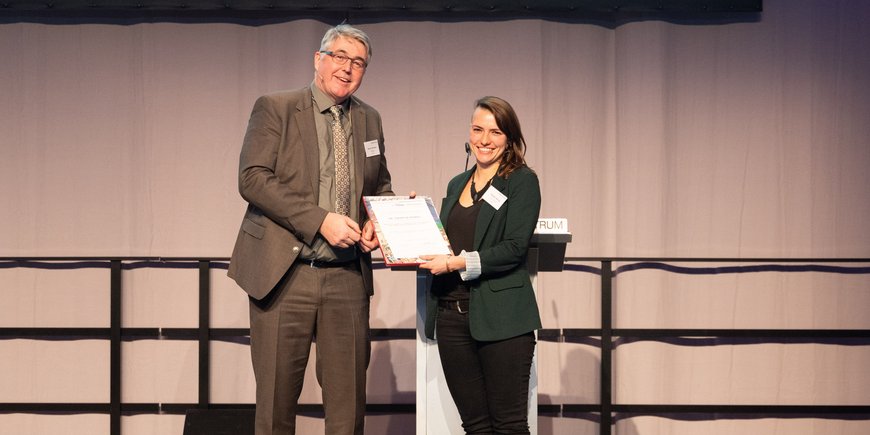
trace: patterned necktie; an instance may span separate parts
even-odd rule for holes
[[[330,111],[333,116],[332,128],[335,172],[335,212],[344,215],[349,215],[350,197],[350,176],[347,147],[347,140],[344,129],[342,127],[340,118],[342,109],[339,105],[330,106]]]

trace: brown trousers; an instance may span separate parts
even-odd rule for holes
[[[312,340],[316,336],[316,375],[322,390],[322,399],[325,412],[325,430],[327,435],[362,435],[364,430],[366,371],[370,355],[369,326],[369,309],[370,299],[365,290],[358,266],[316,268],[297,262],[271,293],[261,301],[250,299],[251,347],[253,367],[256,380],[256,435],[294,435],[298,401],[302,388]]]

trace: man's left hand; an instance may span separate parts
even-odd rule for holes
[[[362,252],[367,253],[372,251],[376,249],[380,246],[379,241],[375,233],[373,223],[372,221],[367,221],[364,225],[359,242],[360,248]]]

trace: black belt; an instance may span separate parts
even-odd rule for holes
[[[460,313],[467,313],[469,310],[469,300],[456,300],[438,299],[438,306],[445,309],[458,311]]]
[[[313,260],[297,258],[296,262],[313,268],[341,268],[356,267],[358,264],[358,260],[354,259],[349,261],[337,262],[331,261]]]

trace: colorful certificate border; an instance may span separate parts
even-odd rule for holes
[[[388,242],[383,235],[383,231],[376,215],[373,210],[372,201],[379,201],[404,200],[412,199],[408,196],[364,196],[363,200],[366,211],[373,224],[379,242],[382,255],[385,263],[387,267],[410,266],[415,266],[426,262],[418,258],[397,258],[393,253]],[[451,248],[450,243],[431,197],[423,196],[417,196],[413,199],[420,199],[424,200],[428,209],[445,244],[446,249],[451,253],[453,252]]]

